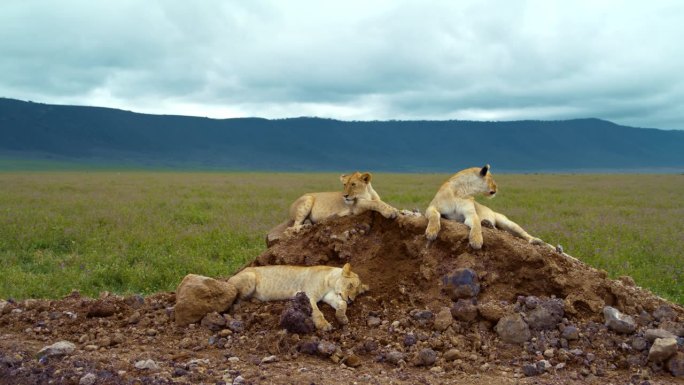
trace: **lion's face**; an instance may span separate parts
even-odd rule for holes
[[[477,174],[477,186],[478,192],[486,195],[493,199],[497,191],[497,186],[490,171],[490,167],[487,163],[482,169],[476,168],[472,168],[473,172]]]
[[[369,289],[367,285],[363,284],[357,274],[351,271],[350,265],[348,263],[343,266],[343,271],[335,286],[335,291],[342,299],[348,303],[350,303],[360,294],[364,293]]]
[[[355,200],[359,198],[366,199],[370,199],[371,197],[368,191],[368,186],[371,180],[371,173],[362,173],[356,172],[350,175],[342,175],[340,179],[344,186],[343,192],[345,203],[350,204],[354,203]]]

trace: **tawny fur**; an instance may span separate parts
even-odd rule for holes
[[[529,234],[517,224],[506,217],[475,201],[474,195],[483,194],[492,197],[496,194],[497,186],[489,170],[489,164],[482,168],[476,167],[463,170],[450,177],[439,189],[426,211],[426,217],[429,219],[425,234],[429,241],[436,239],[441,227],[440,220],[442,216],[448,219],[457,221],[465,224],[470,228],[469,237],[469,244],[474,249],[480,249],[483,244],[481,225],[482,221],[487,221],[496,228],[504,230],[533,244],[548,245],[538,238],[534,237]]]
[[[333,216],[343,216],[360,214],[369,210],[377,211],[387,218],[396,218],[397,210],[384,202],[373,188],[371,184],[372,177],[370,173],[362,173],[356,172],[350,175],[341,175],[340,180],[344,186],[343,192],[328,192],[308,193],[303,195],[293,202],[290,208],[290,219],[293,223],[290,229],[296,232],[300,230],[306,220],[315,223]]]
[[[348,263],[342,268],[326,266],[312,266],[308,267],[279,265],[275,266],[249,267],[241,271],[227,281],[237,289],[237,297],[241,299],[254,298],[264,301],[283,300],[292,298],[299,292],[304,292],[310,300],[314,325],[320,330],[327,331],[332,329],[332,325],[327,321],[318,307],[316,302],[323,301],[336,309],[336,318],[343,326],[349,322],[346,315],[347,305],[360,294],[368,290],[368,286],[361,283],[357,274],[351,271],[351,267]]]

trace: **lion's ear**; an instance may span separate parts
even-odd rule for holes
[[[342,184],[346,184],[349,178],[349,176],[345,174],[342,174],[339,179],[340,179],[340,180]]]
[[[350,276],[351,274],[351,265],[348,263],[347,263],[343,266],[342,271],[344,276]]]
[[[370,183],[372,177],[370,173],[366,172],[366,173],[361,174],[361,179],[366,183]]]
[[[480,170],[480,175],[484,177],[485,176],[486,176],[489,171],[491,165],[487,164]]]

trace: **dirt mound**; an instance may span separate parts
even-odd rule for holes
[[[179,328],[174,322],[175,293],[163,293],[148,297],[103,295],[98,299],[83,298],[76,293],[61,300],[0,301],[0,384],[51,383],[57,384],[286,383],[473,383],[590,383],[684,383],[683,377],[673,377],[684,364],[684,309],[637,287],[628,277],[610,281],[604,273],[548,248],[531,245],[504,232],[483,228],[485,246],[476,252],[468,247],[466,226],[444,220],[438,240],[428,244],[424,236],[425,218],[403,215],[391,221],[373,212],[358,216],[338,218],[305,228],[301,233],[281,239],[254,260],[253,264],[343,265],[346,261],[372,289],[348,307],[349,326],[336,325],[333,308],[320,306],[326,317],[336,328],[330,332],[308,332],[311,328],[300,328],[291,313],[305,310],[296,302],[240,302],[224,314],[210,313],[199,323]],[[39,350],[62,340],[73,344],[73,351],[50,355]],[[286,318],[289,330],[301,330],[300,334],[288,332],[281,325]]]

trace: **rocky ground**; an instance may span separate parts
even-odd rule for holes
[[[371,212],[360,216],[340,218],[310,227],[295,236],[283,238],[254,260],[253,264],[343,265],[346,261],[372,289],[348,307],[349,326],[336,325],[334,311],[324,304],[320,308],[336,328],[330,332],[287,332],[298,325],[281,325],[281,317],[295,302],[240,302],[223,314],[210,313],[199,323],[181,328],[174,323],[175,293],[122,297],[105,293],[96,299],[82,297],[76,292],[60,300],[0,300],[0,384],[217,384],[330,384],[334,383],[409,384],[519,384],[657,384],[684,383],[684,309],[635,286],[629,276],[610,281],[604,273],[546,247],[533,246],[498,230],[484,228],[484,249],[475,251],[468,247],[466,226],[445,221],[438,240],[428,244],[423,236],[426,220],[420,216],[402,215],[393,221]]]

